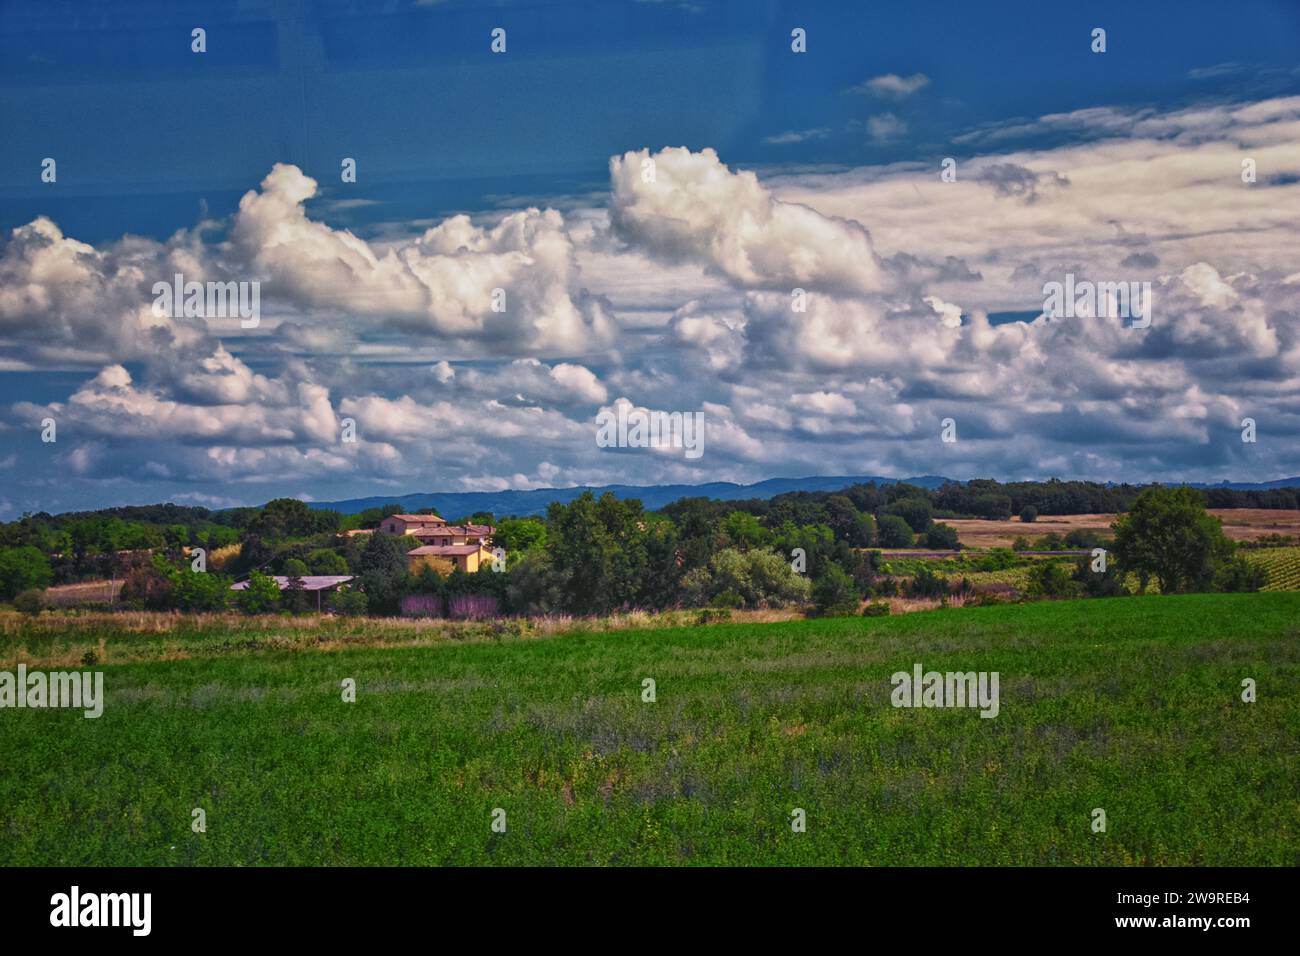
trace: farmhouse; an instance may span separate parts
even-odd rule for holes
[[[446,525],[446,520],[436,515],[393,514],[383,519],[378,527],[380,531],[387,534],[398,535],[412,534],[419,530],[430,530]]]
[[[494,559],[494,554],[481,539],[470,543],[422,545],[407,552],[408,568],[412,574],[418,574],[422,568],[428,567],[440,574],[449,574],[454,568],[470,574],[478,571],[480,567]]]
[[[418,538],[424,545],[445,546],[479,544],[488,545],[495,529],[487,525],[444,525],[436,527],[419,529],[408,533]]]
[[[316,593],[318,612],[322,609],[322,594],[335,591],[341,585],[355,580],[352,575],[306,575],[299,578],[304,591]],[[290,577],[277,575],[272,577],[279,589],[283,592],[289,588]],[[234,583],[230,590],[241,591],[247,589],[249,582],[245,580]]]

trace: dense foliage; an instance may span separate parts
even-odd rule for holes
[[[397,615],[414,594],[431,613],[457,605],[479,613],[588,615],[635,608],[809,606],[822,613],[840,613],[862,598],[904,594],[929,597],[966,592],[965,586],[928,567],[882,572],[878,549],[922,549],[943,554],[962,548],[948,518],[1006,520],[1018,513],[1023,524],[1046,515],[1124,511],[1113,536],[1087,528],[1015,540],[1014,551],[1059,551],[1113,547],[1118,568],[1096,572],[1084,561],[1072,573],[1058,566],[1037,568],[1020,589],[1035,596],[1110,595],[1157,586],[1161,591],[1258,590],[1266,576],[1240,558],[1204,508],[1238,506],[1297,508],[1297,490],[1168,489],[1069,481],[1003,483],[978,479],[930,490],[910,484],[859,484],[832,492],[792,492],[764,500],[681,499],[656,512],[646,512],[639,501],[585,493],[569,503],[552,504],[544,518],[477,514],[452,518],[452,524],[489,524],[495,528],[492,544],[508,553],[504,568],[440,578],[431,571],[410,575],[406,554],[419,540],[371,533],[385,517],[402,509],[396,503],[345,516],[285,497],[259,507],[215,511],[169,504],[60,515],[36,514],[0,526],[0,601],[56,585],[98,580],[124,581],[120,599],[128,607],[192,610],[313,610],[316,604],[301,582],[308,575],[353,575],[354,583],[330,595],[327,604],[346,614]],[[975,573],[1003,571],[1017,557],[1008,551],[998,567],[979,567]],[[254,581],[245,592],[231,593],[233,580]],[[290,579],[284,591],[278,591],[269,574]]]

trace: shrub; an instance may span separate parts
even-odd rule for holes
[[[1080,585],[1084,593],[1090,597],[1113,597],[1125,595],[1128,591],[1124,583],[1124,575],[1114,561],[1108,561],[1105,572],[1092,571],[1093,558],[1089,557],[1081,557],[1076,564],[1072,579]]]
[[[1235,556],[1222,562],[1215,572],[1213,584],[1214,591],[1235,592],[1251,592],[1258,591],[1266,585],[1268,580],[1268,572],[1264,567],[1250,562],[1240,556]]]
[[[869,603],[862,609],[862,615],[866,617],[871,617],[888,616],[891,612],[890,606],[887,602],[879,601]]]
[[[1064,541],[1065,547],[1073,549],[1088,549],[1107,546],[1106,536],[1100,531],[1093,529],[1075,529],[1066,534]]]
[[[23,591],[14,597],[13,605],[16,610],[31,615],[38,615],[45,607],[45,595],[43,591],[32,588]]]
[[[1073,582],[1063,566],[1056,561],[1038,561],[1031,567],[1028,578],[1027,593],[1036,597],[1060,597],[1072,594],[1076,589]]]
[[[907,596],[922,598],[936,598],[946,595],[949,591],[949,584],[947,578],[936,574],[928,567],[922,566],[913,577],[907,587]]]
[[[726,622],[732,620],[732,611],[725,608],[706,608],[697,612],[694,618],[695,625],[703,625],[718,622]]]
[[[709,603],[710,607],[717,608],[721,608],[740,609],[746,606],[744,597],[735,590],[729,588],[719,592],[712,597]]]

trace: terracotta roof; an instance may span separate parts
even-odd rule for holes
[[[473,554],[479,552],[482,546],[478,544],[466,544],[464,545],[427,545],[418,547],[407,552],[408,555],[425,556],[457,556]]]
[[[325,590],[353,580],[353,575],[307,575],[301,577],[304,590],[309,591]],[[289,584],[290,577],[277,575],[272,578],[281,590],[286,590]],[[232,590],[246,590],[249,583],[246,579],[230,586]]]
[[[421,537],[432,537],[444,535],[458,536],[456,535],[486,537],[491,535],[496,529],[486,525],[442,525],[435,528],[417,529],[412,536]]]
[[[396,519],[409,523],[440,523],[445,524],[446,520],[439,516],[432,515],[392,514],[383,520]]]

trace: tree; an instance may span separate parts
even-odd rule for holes
[[[546,526],[542,521],[532,518],[506,518],[501,521],[492,536],[492,546],[504,548],[509,555],[522,554],[527,551],[546,546]]]
[[[215,573],[194,571],[187,565],[179,569],[173,569],[170,578],[171,588],[167,599],[171,607],[188,611],[218,611],[226,608],[231,593],[229,589],[229,580]]]
[[[1038,509],[1032,505],[1026,505],[1022,510],[1020,516],[1021,523],[1030,523],[1035,522],[1039,514]]]
[[[268,502],[249,526],[249,532],[265,539],[276,540],[288,537],[302,537],[318,531],[318,520],[309,506],[304,502],[291,498],[280,498]]]
[[[278,607],[280,596],[279,588],[274,579],[255,570],[250,574],[246,588],[236,592],[236,600],[239,607],[246,614],[270,613]]]
[[[349,575],[349,567],[345,558],[334,550],[327,548],[310,551],[307,557],[306,564],[310,569],[310,573],[316,575]]]
[[[52,574],[49,562],[45,554],[33,545],[0,549],[0,599],[9,600],[21,592],[32,589],[42,590],[51,584]]]
[[[1167,488],[1156,486],[1141,491],[1129,511],[1121,516],[1112,527],[1115,533],[1113,550],[1120,567],[1143,576],[1155,576],[1163,594],[1212,589],[1216,572],[1234,556],[1235,546],[1222,532],[1220,521],[1207,513],[1202,496],[1198,491],[1184,487]]]
[[[748,553],[749,571],[752,599],[756,607],[781,607],[806,603],[809,599],[811,588],[809,578],[794,571],[789,560],[770,550],[755,550]]]
[[[554,613],[561,608],[562,593],[548,553],[541,550],[528,550],[506,574],[506,608],[513,613],[525,615],[542,615]]]
[[[283,563],[283,574],[289,577],[296,577],[300,578],[310,573],[306,562],[297,558],[288,558]]]
[[[367,541],[359,559],[357,569],[363,575],[378,574],[390,577],[404,577],[407,567],[407,551],[411,542],[401,541],[398,536],[383,534],[367,535]]]
[[[928,528],[932,520],[932,508],[929,501],[922,497],[907,497],[895,501],[885,509],[885,513],[896,515],[902,518],[914,532],[920,533]]]
[[[768,532],[753,515],[742,511],[732,511],[723,518],[720,529],[733,547],[744,550],[763,546],[768,537]]]
[[[861,513],[850,498],[844,495],[831,495],[826,499],[827,523],[838,541],[845,541],[850,547],[861,548],[871,547],[874,536],[874,523],[871,516]]]
[[[935,523],[925,533],[926,547],[935,550],[961,550],[957,530],[951,526],[943,523]]]
[[[812,579],[820,578],[834,557],[836,550],[834,535],[830,528],[823,524],[797,526],[790,522],[785,522],[775,531],[773,544],[776,552],[788,561],[793,559],[795,550],[802,550],[806,560],[805,572]]]
[[[289,573],[286,585],[281,595],[281,602],[283,607],[294,614],[302,613],[311,609],[310,595],[305,588],[305,584],[301,575],[294,571]],[[297,565],[302,565],[302,561],[297,561]]]
[[[839,565],[832,563],[827,568],[825,573],[812,587],[812,598],[816,614],[820,616],[831,616],[857,613],[859,601],[858,591],[854,581]]]
[[[913,542],[913,534],[911,526],[901,517],[895,514],[882,514],[878,520],[877,533],[878,546],[886,548],[905,548],[911,546]]]
[[[648,565],[647,536],[648,524],[640,501],[633,499],[622,501],[608,491],[596,500],[591,492],[585,492],[568,504],[556,502],[549,506],[547,519],[549,548],[566,609],[581,614],[607,613],[615,609],[632,606],[638,602]]]

